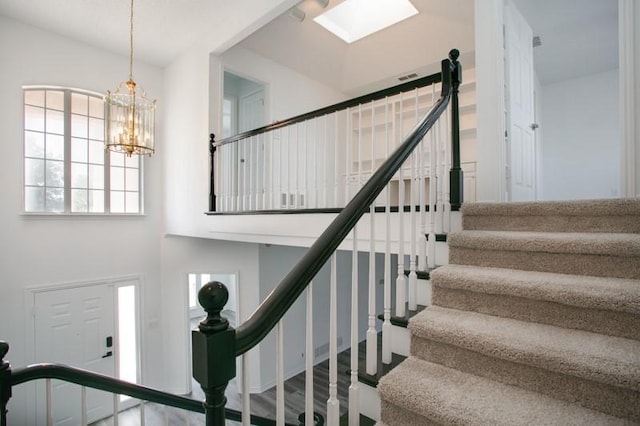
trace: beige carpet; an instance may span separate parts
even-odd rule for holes
[[[381,380],[378,387],[382,402],[381,425],[575,425],[640,424],[640,199],[619,200],[493,204],[470,204],[463,207],[463,231],[449,236],[450,264],[439,268],[431,274],[433,290],[432,305],[410,321],[411,357]]]

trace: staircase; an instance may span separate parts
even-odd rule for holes
[[[465,424],[542,425],[640,424],[640,199],[601,201],[547,202],[500,204],[471,204],[463,206],[463,231],[449,235],[449,264],[431,272],[432,305],[410,320],[411,344],[409,357],[379,381],[378,388],[381,400],[381,424],[397,425]]]

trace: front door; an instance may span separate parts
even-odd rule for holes
[[[114,289],[112,285],[88,285],[79,287],[57,290],[38,292],[34,294],[35,318],[35,362],[52,362],[66,364],[115,377],[116,367],[115,363],[114,320]],[[81,391],[79,386],[59,381],[52,380],[52,391],[53,425],[81,425]],[[110,416],[113,412],[113,394],[87,389],[86,394],[87,419],[89,423]],[[43,421],[44,405],[44,387],[39,385],[37,398],[39,423]]]
[[[515,6],[512,1],[507,1],[505,7],[505,41],[506,67],[508,87],[506,91],[507,119],[507,160],[509,164],[510,196],[510,201],[531,201],[536,199],[536,152],[534,127],[534,82],[533,59],[533,34],[531,28]]]

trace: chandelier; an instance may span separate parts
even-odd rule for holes
[[[122,152],[129,156],[133,154],[150,156],[155,152],[154,143],[154,135],[156,100],[151,101],[147,97],[145,91],[134,82],[133,77],[133,0],[131,0],[130,21],[130,39],[129,76],[128,80],[120,83],[114,92],[108,91],[104,99],[107,107],[106,118],[106,130],[105,149],[117,152]]]

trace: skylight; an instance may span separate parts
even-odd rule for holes
[[[339,5],[316,17],[314,21],[346,42],[351,43],[417,14],[418,10],[413,6],[409,0],[346,0]]]

